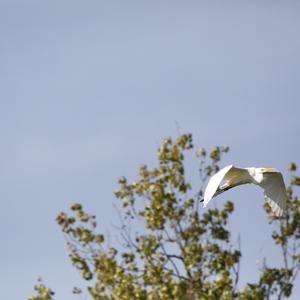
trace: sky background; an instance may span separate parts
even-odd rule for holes
[[[179,126],[181,132],[192,132],[196,146],[230,145],[231,150],[221,165],[232,163],[238,166],[271,166],[280,169],[288,181],[286,166],[292,160],[300,165],[299,117],[300,111],[300,1],[134,1],[0,0],[0,204],[0,264],[0,298],[12,300],[25,299],[32,293],[37,277],[42,276],[47,284],[55,290],[57,300],[78,299],[69,292],[75,284],[82,286],[78,275],[69,262],[65,249],[63,236],[55,222],[56,215],[74,202],[81,202],[88,211],[96,213],[101,230],[112,232],[111,226],[119,219],[113,207],[117,179],[123,175],[133,179],[137,178],[137,169],[143,162],[155,167],[157,146],[164,137],[177,135]],[[266,256],[271,263],[276,263],[276,252],[273,248],[266,214],[262,208],[263,194],[257,187],[248,186],[235,189],[219,197],[219,202],[229,199],[236,202],[236,211],[230,224],[235,235],[241,233],[243,257],[241,272],[243,280],[257,280],[257,259]],[[300,294],[300,278],[293,299]]]

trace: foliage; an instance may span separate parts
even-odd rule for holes
[[[34,288],[38,295],[36,296],[30,296],[28,300],[53,300],[54,293],[50,288],[46,287],[41,278],[38,279],[38,284],[35,285]]]
[[[249,283],[243,288],[238,287],[241,252],[239,245],[232,245],[228,224],[230,215],[234,212],[234,204],[228,201],[221,209],[215,208],[201,211],[199,204],[202,197],[203,187],[209,177],[218,171],[221,158],[228,151],[228,147],[215,147],[208,153],[203,147],[197,150],[196,155],[199,160],[200,190],[193,192],[186,175],[185,155],[193,148],[192,136],[184,133],[175,140],[168,138],[164,140],[158,151],[158,166],[154,168],[144,166],[140,167],[138,180],[132,183],[125,177],[119,178],[119,189],[114,193],[120,204],[121,233],[123,245],[117,248],[108,244],[105,235],[96,231],[97,225],[94,215],[88,214],[79,203],[72,205],[70,214],[62,212],[58,215],[57,222],[68,240],[67,246],[71,262],[89,284],[87,289],[91,299],[98,300],[118,299],[153,300],[176,299],[180,300],[195,299],[209,300],[218,299],[283,299],[289,297],[292,293],[293,284],[300,268],[300,198],[294,195],[293,189],[295,185],[300,185],[300,178],[295,176],[296,164],[290,164],[288,168],[291,173],[291,183],[288,188],[288,208],[284,216],[279,218],[271,215],[269,207],[265,205],[271,223],[275,229],[272,236],[276,244],[282,251],[282,264],[279,268],[263,265],[258,283]],[[41,285],[36,288],[39,296],[30,298],[30,300],[52,300],[52,291]],[[74,288],[73,293],[78,294],[82,293],[80,289]]]

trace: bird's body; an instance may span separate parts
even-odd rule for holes
[[[210,178],[204,194],[204,206],[206,206],[211,199],[227,190],[239,185],[252,183],[260,186],[264,191],[265,200],[271,207],[273,213],[278,216],[282,216],[284,209],[285,211],[287,196],[282,174],[276,168],[237,168],[231,165],[222,169]]]

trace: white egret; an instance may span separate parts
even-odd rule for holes
[[[229,165],[219,171],[211,177],[205,190],[203,202],[204,202],[204,208],[212,198],[238,185],[253,183],[261,187],[264,191],[265,200],[270,206],[273,213],[277,216],[282,216],[286,206],[287,196],[284,181],[281,173],[276,168],[237,168],[232,165]]]

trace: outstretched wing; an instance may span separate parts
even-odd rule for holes
[[[261,183],[259,184],[264,190],[264,194],[265,200],[270,206],[273,213],[277,216],[282,216],[283,213],[286,208],[287,197],[286,190],[283,178],[281,173],[279,172],[268,172],[263,174],[263,179]]]
[[[246,169],[237,168],[231,165],[221,169],[221,170],[211,177],[205,190],[204,197],[204,208],[212,198],[225,191],[238,185],[245,184],[254,182]],[[221,185],[222,181],[225,183]]]

